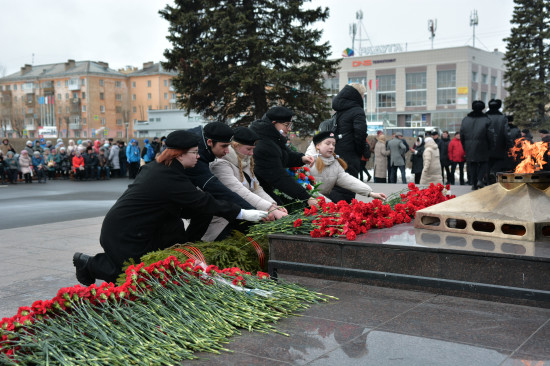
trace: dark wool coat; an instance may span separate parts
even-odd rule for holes
[[[199,159],[195,167],[186,169],[186,173],[190,180],[200,189],[211,194],[218,200],[225,200],[233,202],[237,204],[244,209],[255,209],[250,204],[237,194],[231,190],[218,180],[218,179],[211,171],[208,165],[216,159],[216,158],[207,145],[201,126],[188,130],[188,131],[194,133],[200,137],[199,146]]]
[[[449,154],[448,152],[449,148],[449,144],[451,140],[448,136],[445,140],[445,138],[441,137],[440,139],[437,139],[441,142],[437,144],[439,149],[440,157],[440,162],[442,166],[449,166],[451,162],[449,158]]]
[[[414,145],[413,149],[416,150],[416,154],[414,153],[411,154],[411,162],[412,164],[411,173],[415,174],[418,173],[422,173],[423,167],[424,167],[423,162],[423,154],[425,147],[425,143],[426,142],[422,141],[421,145],[418,146]]]
[[[348,165],[348,172],[353,175],[353,169],[356,175],[360,169],[360,161],[365,147],[366,129],[366,116],[364,110],[364,103],[363,98],[357,90],[350,85],[346,85],[337,95],[332,102],[332,107],[337,113],[337,119],[338,127],[336,131],[338,135],[343,136],[336,143],[335,153],[345,160]]]
[[[142,255],[155,250],[166,248],[177,243],[184,243],[188,240],[181,217],[189,217],[194,214],[214,215],[223,217],[229,221],[234,220],[240,212],[240,207],[234,203],[216,200],[208,193],[199,191],[186,174],[184,168],[175,158],[170,166],[152,162],[142,167],[140,172],[134,181],[111,208],[105,217],[101,228],[100,243],[106,254],[117,267],[121,268],[124,261],[133,258],[138,262]]]
[[[510,129],[507,118],[501,112],[497,111],[492,111],[490,110],[486,113],[489,118],[491,122],[491,126],[494,131],[495,135],[495,144],[494,148],[490,152],[489,157],[492,159],[506,159],[508,149],[513,146],[510,136]]]
[[[462,121],[460,132],[460,137],[462,145],[466,153],[466,160],[469,162],[487,162],[489,159],[489,152],[494,146],[494,131],[491,126],[490,119],[485,113],[471,111]]]
[[[303,187],[296,182],[294,178],[288,175],[286,168],[303,166],[302,158],[304,154],[292,151],[286,146],[287,138],[282,135],[268,119],[265,117],[252,123],[249,128],[258,134],[261,139],[256,142],[256,146],[254,150],[254,172],[264,190],[273,198],[277,201],[278,197],[272,191],[276,189],[296,199],[303,200],[308,200],[310,196]]]

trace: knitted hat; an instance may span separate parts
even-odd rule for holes
[[[224,123],[220,122],[212,122],[203,127],[203,131],[205,138],[210,139],[216,142],[230,142],[233,136],[234,132],[229,126]],[[168,145],[168,138],[167,143]]]
[[[246,127],[239,127],[235,129],[234,130],[233,141],[237,142],[238,143],[249,146],[253,146],[257,140],[261,139],[260,138],[255,132],[250,129]]]
[[[166,139],[166,144],[167,148],[172,149],[180,149],[184,150],[188,149],[192,147],[198,146],[199,142],[199,137],[195,134],[191,132],[184,130],[179,130],[171,132]]]

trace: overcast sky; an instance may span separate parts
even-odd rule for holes
[[[111,68],[118,69],[129,65],[141,67],[144,62],[163,60],[163,50],[171,47],[166,39],[168,24],[157,12],[172,1],[162,0],[24,0],[0,0],[0,77],[17,72],[25,64],[37,65],[64,62],[68,59],[100,61],[108,62]],[[476,47],[491,51],[496,48],[504,53],[506,44],[501,40],[509,35],[511,18],[514,5],[513,0],[362,0],[314,0],[305,6],[321,6],[330,8],[330,17],[326,22],[318,25],[324,29],[323,41],[330,41],[333,57],[340,57],[343,50],[352,45],[348,25],[356,20],[356,12],[362,9],[364,30],[361,38],[368,39],[374,45],[400,43],[410,51],[432,48],[428,30],[428,19],[438,19],[433,48],[442,48],[467,45],[472,45],[472,28],[470,24],[470,13],[477,8],[479,23],[476,29]],[[359,45],[357,33],[355,47]],[[370,44],[364,39],[362,46]]]

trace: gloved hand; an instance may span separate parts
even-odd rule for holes
[[[264,218],[268,216],[268,212],[259,210],[243,210],[241,211],[243,220],[256,222],[259,221]]]

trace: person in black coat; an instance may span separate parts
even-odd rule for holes
[[[292,127],[292,121],[293,113],[290,109],[280,106],[270,108],[265,115],[260,119],[253,122],[249,128],[259,135],[261,139],[256,142],[256,146],[254,150],[254,172],[265,192],[269,194],[279,204],[283,203],[280,197],[273,193],[275,189],[297,200],[307,201],[308,205],[314,205],[317,201],[292,177],[288,175],[286,168],[303,166],[305,164],[312,164],[314,159],[312,156],[306,156],[301,153],[292,151],[287,145],[287,136]]]
[[[486,113],[491,122],[491,127],[493,128],[495,135],[495,147],[490,151],[488,167],[489,171],[489,183],[496,183],[496,173],[501,172],[506,170],[506,163],[508,151],[513,145],[510,136],[510,128],[508,124],[508,119],[499,110],[502,105],[502,101],[498,99],[491,99],[488,104],[490,109]]]
[[[546,171],[550,171],[550,133],[548,130],[544,129],[540,129],[539,132],[541,137],[541,141],[546,143],[547,147],[546,154],[545,152],[544,161],[547,163],[543,165],[542,170]]]
[[[366,117],[364,109],[364,95],[367,89],[362,84],[354,83],[345,86],[336,96],[332,102],[332,108],[336,111],[337,125],[336,134],[338,137],[336,144],[335,153],[347,163],[348,167],[346,170],[347,173],[357,178],[359,177],[360,163],[365,147],[366,125]],[[331,192],[331,199],[335,202],[342,200],[349,202],[355,197],[355,193],[340,187],[335,187]]]
[[[231,221],[240,218],[250,221],[257,221],[266,216],[268,212],[252,210],[243,210],[235,203],[218,200],[208,193],[198,190],[186,174],[186,169],[194,167],[199,156],[197,147],[198,143],[197,136],[186,131],[176,131],[168,135],[167,142],[168,148],[153,162],[142,167],[135,180],[122,195],[106,215],[101,228],[100,243],[105,252],[92,257],[81,253],[75,253],[73,260],[78,281],[87,286],[99,279],[114,282],[122,271],[123,263],[131,258],[139,264],[140,257],[149,252],[166,248],[178,243],[183,243],[197,239],[190,224],[186,231],[181,217],[189,218],[198,215],[216,215]]]
[[[517,140],[522,138],[521,129],[520,131],[519,127],[513,124],[514,120],[514,115],[507,115],[508,124],[509,128],[509,140],[513,147],[515,145]],[[506,158],[505,169],[507,171],[514,171],[518,162],[514,156],[512,156],[508,153]]]
[[[472,184],[472,189],[476,190],[485,186],[487,170],[487,165],[489,158],[489,152],[494,146],[494,131],[491,126],[491,122],[489,118],[483,111],[485,107],[485,102],[477,100],[472,103],[472,112],[467,115],[462,121],[460,132],[460,136],[461,142],[466,154],[467,163],[470,168],[470,177]]]
[[[412,152],[411,156],[411,160],[412,166],[411,171],[415,176],[415,184],[420,184],[421,177],[423,169],[423,154],[425,146],[424,140],[424,136],[418,136],[413,148],[408,148]]]

